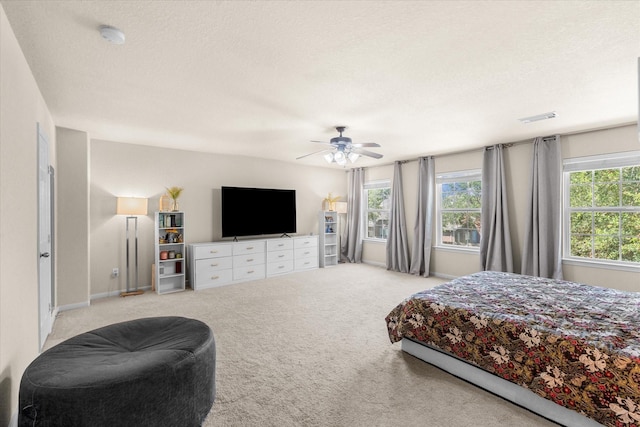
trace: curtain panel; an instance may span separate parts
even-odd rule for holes
[[[341,238],[341,260],[353,263],[362,263],[362,237],[361,232],[362,202],[364,183],[364,168],[355,168],[348,171],[347,219]]]
[[[482,173],[481,230],[480,253],[481,267],[485,270],[508,272],[513,272],[513,258],[509,222],[506,185],[504,169],[504,154],[502,145],[495,145],[491,147],[487,147],[484,152]]]
[[[394,175],[391,194],[391,203],[389,233],[386,245],[386,269],[405,273],[409,273],[409,257],[403,194],[402,173],[401,162],[396,161],[394,165]]]
[[[544,138],[539,137],[534,140],[534,144],[529,194],[528,216],[523,251],[521,269],[522,274],[557,279],[562,279],[561,220],[562,162],[560,136],[556,136]]]
[[[416,219],[414,229],[414,238],[412,250],[410,273],[416,275],[421,275],[425,277],[429,277],[434,214],[435,198],[435,170],[433,157],[419,158],[418,173],[418,185],[417,208]]]

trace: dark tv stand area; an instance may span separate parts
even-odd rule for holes
[[[286,233],[284,233],[279,237],[281,238],[288,237],[286,238],[291,238],[291,236]]]

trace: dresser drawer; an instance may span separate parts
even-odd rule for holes
[[[298,249],[299,248],[312,247],[316,247],[317,249],[318,243],[317,237],[313,236],[308,236],[310,237],[305,237],[295,238],[294,241],[294,248]]]
[[[233,257],[233,267],[235,268],[239,267],[252,266],[256,265],[265,264],[265,253],[255,253],[253,254],[238,255]]]
[[[283,250],[279,251],[267,252],[266,257],[266,259],[267,263],[274,262],[279,262],[289,260],[293,260],[294,254],[293,250]]]
[[[292,258],[291,259],[283,261],[276,262],[272,262],[267,264],[267,272],[266,270],[267,277],[292,272],[294,268],[294,262]]]
[[[265,241],[256,241],[254,242],[239,242],[233,244],[233,256],[239,255],[259,253],[265,253]]]
[[[284,238],[280,239],[267,240],[267,252],[273,251],[288,250],[293,249],[294,244],[292,239],[288,238]]]
[[[225,270],[221,270],[209,272],[206,274],[202,274],[198,273],[197,277],[197,281],[194,287],[193,285],[194,290],[198,290],[220,286],[226,285],[232,283],[233,278],[232,275],[232,269],[227,269]]]
[[[318,266],[318,259],[317,254],[316,256],[310,257],[300,258],[296,258],[295,261],[294,266],[296,271],[301,270],[317,268]]]
[[[194,259],[201,259],[219,257],[232,256],[232,246],[228,244],[223,245],[217,244],[219,245],[210,245],[196,246],[194,252]]]
[[[295,255],[294,255],[296,260],[302,258],[310,257],[314,257],[317,258],[318,256],[318,249],[317,244],[316,246],[308,247],[297,248],[295,251]]]
[[[223,258],[216,258],[204,259],[196,260],[196,273],[199,277],[202,274],[208,274],[211,272],[228,269],[232,269],[233,266],[231,257],[225,257]]]
[[[258,264],[260,265],[255,265],[238,267],[234,267],[233,272],[233,280],[255,280],[265,278],[265,264]]]

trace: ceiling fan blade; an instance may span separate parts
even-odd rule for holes
[[[322,141],[312,140],[309,142],[318,143],[330,144],[330,142],[326,141]]]
[[[360,148],[361,147],[381,147],[381,145],[377,143],[351,143],[352,147]]]
[[[333,151],[330,149],[325,149],[318,151],[307,154],[301,156],[296,158],[296,160],[298,160],[312,155],[322,153],[322,152]]]
[[[378,159],[382,158],[384,156],[381,154],[377,153],[361,149],[355,148],[357,149],[353,149],[352,152],[362,155]]]

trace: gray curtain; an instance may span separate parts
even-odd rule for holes
[[[401,162],[396,161],[394,165],[394,175],[391,194],[391,205],[389,227],[389,233],[386,245],[386,269],[405,273],[409,273],[409,257],[405,215],[403,196],[402,173]]]
[[[494,271],[513,272],[513,258],[508,213],[506,183],[504,170],[503,145],[495,145],[484,150],[482,177],[481,239],[480,248],[481,267],[486,271],[490,270]]]
[[[416,275],[422,275],[425,277],[429,277],[433,227],[433,214],[435,203],[435,174],[434,161],[433,157],[419,158],[418,185],[418,206],[414,231],[414,237],[411,262],[410,273]]]
[[[348,186],[346,222],[341,240],[341,260],[353,263],[362,263],[362,240],[360,223],[362,214],[362,208],[361,204],[364,184],[364,168],[351,169],[348,173]]]
[[[562,189],[561,178],[562,169],[560,137],[556,136],[545,138],[539,137],[534,140],[533,163],[530,183],[528,216],[522,260],[521,270],[522,274],[557,279],[563,279],[561,257],[561,193]]]

